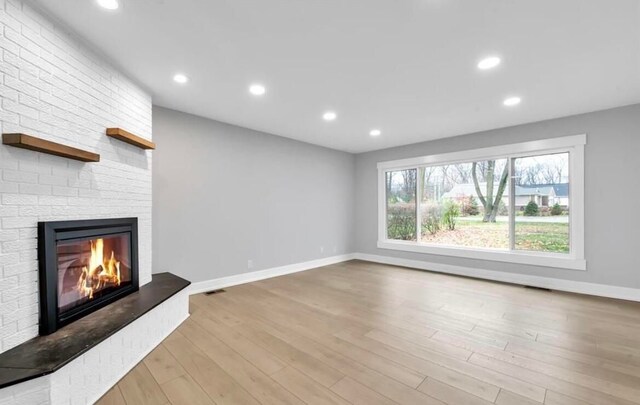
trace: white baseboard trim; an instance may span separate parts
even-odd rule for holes
[[[360,260],[430,271],[471,277],[503,282],[582,294],[598,296],[634,301],[640,301],[640,289],[615,286],[536,276],[480,269],[460,266],[414,260],[384,256],[359,253],[354,253],[354,258]]]
[[[355,258],[355,254],[344,254],[310,261],[277,267],[246,273],[192,283],[188,290],[190,295],[202,293],[204,292],[246,283],[253,282],[270,278],[298,272],[352,260]]]
[[[356,259],[360,260],[449,274],[517,284],[575,293],[627,300],[640,302],[640,289],[544,277],[480,269],[475,268],[399,258],[361,253],[352,253],[283,266],[193,283],[187,292],[191,295],[213,290],[303,271]]]

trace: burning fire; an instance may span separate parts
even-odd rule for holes
[[[109,285],[119,286],[121,281],[120,274],[120,262],[115,259],[115,252],[112,251],[109,259],[104,261],[104,243],[103,239],[96,239],[95,241],[91,240],[91,254],[88,267],[84,266],[77,284],[77,288],[81,296],[92,299],[95,292]]]

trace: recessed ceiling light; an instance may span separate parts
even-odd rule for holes
[[[261,96],[265,94],[266,93],[266,89],[263,85],[259,84],[252,84],[249,88],[249,92],[254,95],[257,96]]]
[[[337,118],[337,114],[335,112],[331,111],[328,111],[323,114],[323,119],[327,121],[332,121],[336,119]]]
[[[184,84],[188,82],[189,79],[188,78],[186,75],[178,73],[179,74],[175,74],[173,78],[174,81],[180,84]]]
[[[521,98],[519,97],[509,97],[503,101],[503,104],[506,106],[515,106],[521,103]]]
[[[119,4],[118,0],[97,0],[98,5],[99,5],[104,8],[110,10],[115,10],[119,8]]]
[[[377,129],[374,129],[370,131],[370,136],[375,137],[380,136],[381,134],[381,130]]]
[[[477,67],[482,70],[486,70],[491,69],[498,66],[501,62],[500,58],[495,56],[491,56],[483,59],[478,63]]]

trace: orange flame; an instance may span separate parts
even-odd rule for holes
[[[109,259],[104,261],[104,241],[102,238],[90,241],[91,249],[91,253],[89,261],[89,266],[84,266],[77,284],[77,289],[82,297],[87,297],[93,300],[94,293],[99,290],[109,286],[119,286],[121,282],[120,273],[120,262],[116,260],[114,251],[112,251]]]

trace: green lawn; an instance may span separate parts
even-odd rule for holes
[[[487,223],[459,218],[455,230],[451,231],[447,229],[440,230],[436,235],[432,235],[423,227],[422,242],[462,246],[509,249],[509,234],[507,222]],[[516,222],[516,248],[522,250],[569,253],[569,225],[565,223],[540,223],[530,222],[524,223]]]
[[[516,248],[524,250],[563,253],[569,253],[569,223],[520,223],[516,222],[516,239],[515,237]]]

